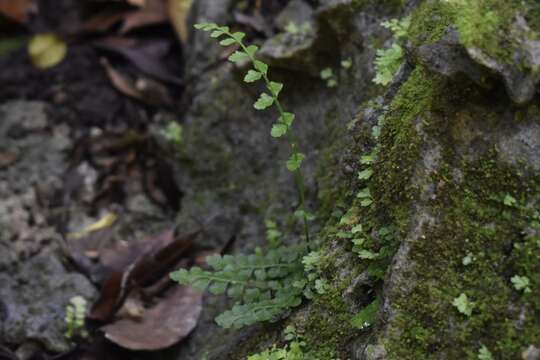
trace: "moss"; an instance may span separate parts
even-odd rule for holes
[[[441,223],[423,229],[423,240],[413,243],[410,252],[416,266],[411,277],[416,284],[410,293],[397,295],[394,301],[399,314],[396,320],[393,339],[387,344],[393,359],[415,359],[432,358],[427,354],[444,353],[447,358],[466,358],[474,356],[482,343],[500,358],[509,359],[516,358],[522,350],[540,338],[539,306],[533,301],[540,293],[528,297],[520,295],[511,286],[509,279],[515,273],[526,274],[536,280],[540,271],[538,257],[533,254],[534,240],[529,240],[522,247],[527,255],[515,250],[513,244],[523,243],[522,231],[527,222],[527,217],[518,209],[505,207],[501,201],[492,200],[495,194],[510,193],[520,199],[527,199],[537,194],[540,189],[538,180],[516,179],[515,171],[499,166],[494,158],[487,157],[467,166],[464,176],[465,183],[460,185],[447,183],[439,198],[430,207]],[[452,305],[452,300],[463,292],[476,303],[471,317],[467,318],[457,312]],[[469,253],[473,254],[474,259],[472,265],[464,266],[461,259]],[[446,178],[441,174],[434,181],[446,182]]]
[[[428,0],[419,5],[418,7],[412,15],[411,25],[408,32],[408,37],[415,46],[433,43],[439,40],[443,35],[449,25],[454,21],[451,13],[447,7],[443,6],[442,2],[437,0]]]
[[[346,346],[352,337],[357,333],[351,324],[352,315],[342,297],[341,294],[344,289],[333,288],[324,294],[315,299],[304,326],[305,338],[308,347],[308,351],[313,358],[318,359],[331,359],[340,356],[347,359],[347,350]]]
[[[408,208],[417,194],[409,184],[423,141],[412,124],[421,125],[422,132],[440,144],[443,149],[439,165],[430,173],[429,184],[434,187],[434,196],[416,204],[438,221],[421,229],[417,239],[407,239],[410,246],[408,262],[415,266],[404,274],[410,281],[410,290],[396,289],[389,295],[396,314],[385,343],[390,359],[431,359],[441,354],[450,359],[475,358],[482,343],[498,358],[517,359],[522,350],[540,339],[539,288],[531,294],[522,294],[513,289],[509,278],[516,274],[527,276],[536,285],[540,280],[539,242],[534,236],[523,237],[523,230],[529,226],[534,212],[523,205],[535,202],[540,190],[540,177],[530,169],[516,169],[501,163],[493,145],[486,151],[487,142],[474,127],[494,127],[500,124],[503,111],[534,113],[535,108],[516,110],[499,98],[497,107],[493,107],[494,99],[465,83],[451,84],[416,69],[394,99],[386,118],[387,128],[383,135],[383,148],[375,184],[376,201],[403,229],[407,229]],[[453,307],[452,300],[464,292],[476,304],[472,316],[468,319]],[[515,197],[522,207],[510,207],[503,204],[505,193]],[[468,267],[461,262],[469,252],[475,259]],[[477,146],[473,156],[463,156],[462,151],[470,151],[472,144]],[[455,168],[462,174],[456,177]]]
[[[422,140],[416,129],[418,125],[430,110],[433,99],[437,97],[443,82],[437,80],[440,78],[431,74],[419,66],[411,74],[409,78],[401,87],[384,118],[384,125],[381,137],[381,150],[374,168],[376,175],[370,186],[378,213],[378,217],[382,219],[390,217],[392,222],[396,224],[400,230],[407,230],[410,205],[417,196],[418,191],[410,186],[410,179],[414,172],[417,160],[420,155]]]

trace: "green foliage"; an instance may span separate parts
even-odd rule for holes
[[[525,293],[530,293],[531,291],[530,284],[530,280],[526,276],[522,276],[516,275],[511,278],[511,281],[515,289],[519,291],[523,291]]]
[[[237,328],[253,324],[262,321],[267,321],[275,319],[287,309],[298,306],[301,302],[303,287],[296,287],[290,285],[302,280],[304,276],[301,260],[306,248],[305,246],[276,247],[264,252],[258,248],[254,254],[246,255],[226,256],[213,255],[206,258],[206,262],[212,271],[204,270],[198,267],[194,267],[189,270],[181,269],[170,274],[172,279],[182,284],[190,284],[195,288],[202,290],[208,289],[209,292],[215,295],[225,294],[236,302],[232,309],[225,312],[215,319],[220,326],[227,328]],[[275,228],[271,236],[277,236]]]
[[[376,84],[385,85],[389,84],[392,81],[393,77],[399,68],[401,64],[403,56],[403,52],[402,48],[399,44],[395,43],[390,48],[385,50],[381,49],[377,50],[377,57],[375,61],[376,76],[373,80]]]
[[[377,56],[375,61],[376,75],[373,81],[376,83],[384,86],[390,83],[401,64],[404,54],[402,46],[400,45],[400,41],[407,37],[408,31],[410,24],[410,17],[406,17],[400,20],[394,19],[382,23],[381,25],[389,29],[394,33],[394,37],[396,40],[391,46],[391,47],[385,50],[381,49],[377,50]]]
[[[304,22],[303,24],[299,25],[298,25],[294,22],[291,21],[286,25],[285,30],[286,32],[292,35],[299,36],[304,36],[308,35],[312,32],[313,28],[309,22]]]
[[[486,346],[482,345],[480,349],[479,350],[477,358],[480,360],[494,360],[494,358],[492,354]]]
[[[342,60],[340,64],[341,64],[342,68],[347,70],[351,68],[353,64],[352,61],[352,59],[348,58],[349,59]]]
[[[84,329],[87,306],[87,302],[82,296],[76,296],[71,298],[69,303],[66,307],[65,321],[66,323],[67,329],[65,333],[66,338],[70,339],[77,335],[85,337],[86,333]]]
[[[273,221],[268,219],[265,221],[266,231],[266,235],[268,242],[271,247],[276,247],[280,245],[281,244],[282,236],[283,236],[282,232],[278,229],[277,224]]]
[[[255,56],[258,50],[258,46],[252,45],[246,46],[242,40],[246,37],[245,33],[239,32],[232,33],[228,26],[220,26],[214,23],[201,23],[193,25],[195,28],[203,31],[210,32],[210,37],[219,39],[219,44],[223,46],[237,45],[239,49],[229,56],[228,60],[234,63],[240,63],[249,62],[254,67],[248,70],[244,78],[245,83],[252,83],[263,80],[269,93],[263,92],[254,104],[254,108],[258,110],[265,110],[274,105],[280,116],[272,127],[271,136],[277,138],[286,136],[291,152],[290,158],[286,162],[286,168],[295,173],[295,180],[299,195],[299,208],[305,211],[304,178],[301,169],[301,164],[305,156],[298,149],[296,138],[292,132],[292,125],[294,118],[294,114],[285,111],[282,106],[279,100],[279,96],[283,88],[283,84],[275,81],[271,81],[268,76],[268,65],[261,61],[256,59]],[[309,227],[307,218],[303,218],[306,241],[309,240]],[[290,27],[289,30],[297,30]]]
[[[455,298],[452,303],[457,309],[459,312],[469,317],[472,315],[472,311],[474,307],[474,303],[469,300],[466,294],[462,293],[461,293],[459,297]]]
[[[288,169],[291,171],[295,171],[299,169],[303,160],[304,160],[305,156],[304,154],[300,153],[293,153],[289,159],[286,164]]]
[[[183,129],[181,125],[174,121],[170,121],[166,128],[162,130],[162,133],[165,139],[170,143],[179,148],[182,146],[183,142]]]
[[[381,23],[382,26],[392,31],[396,39],[399,39],[407,37],[409,27],[410,25],[411,19],[409,16],[400,20],[396,19],[392,19],[388,21]]]
[[[260,353],[249,356],[247,360],[314,360],[308,357],[303,351],[302,348],[303,344],[295,341],[287,345],[282,348],[278,348],[274,345],[271,349],[268,349]]]
[[[370,326],[374,323],[381,305],[381,302],[379,298],[377,298],[363,309],[351,319],[351,324],[356,328],[360,329],[364,329]]]
[[[327,67],[320,72],[320,75],[321,79],[326,81],[326,83],[327,87],[332,88],[337,86],[337,78],[334,73],[333,69],[329,67]]]

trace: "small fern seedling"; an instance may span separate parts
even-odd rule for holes
[[[84,337],[86,334],[84,330],[86,313],[87,306],[87,302],[82,296],[76,296],[71,298],[69,303],[66,307],[66,311],[65,320],[67,328],[65,335],[66,339],[70,339],[78,334]]]
[[[304,177],[301,168],[301,164],[305,158],[304,154],[300,152],[297,139],[292,130],[292,125],[295,118],[295,114],[290,112],[286,112],[279,100],[279,96],[283,88],[283,84],[279,82],[271,81],[268,76],[268,64],[254,58],[259,48],[255,45],[251,45],[247,46],[242,42],[246,34],[242,32],[231,32],[228,26],[220,26],[214,23],[200,23],[195,25],[195,29],[211,32],[209,37],[220,39],[219,44],[223,46],[238,45],[240,49],[236,51],[227,59],[233,63],[240,63],[245,61],[249,61],[253,68],[248,70],[244,78],[245,83],[253,83],[257,81],[264,81],[268,92],[262,92],[253,107],[258,110],[264,110],[274,105],[278,112],[279,116],[275,124],[273,124],[271,131],[271,136],[277,138],[286,137],[291,153],[286,165],[289,171],[293,172],[299,196],[299,210],[303,211],[304,236],[309,243],[309,235],[308,216],[305,207],[305,192]]]

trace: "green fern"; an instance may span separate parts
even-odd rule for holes
[[[295,117],[294,113],[286,112],[280,102],[279,96],[283,88],[283,84],[269,79],[268,74],[269,69],[267,64],[259,60],[257,60],[255,56],[259,49],[256,45],[252,45],[246,46],[243,41],[246,35],[244,32],[231,32],[228,26],[220,26],[214,23],[200,23],[193,26],[199,30],[210,32],[210,37],[219,39],[219,44],[223,46],[237,45],[239,49],[229,56],[228,60],[233,63],[239,63],[246,62],[251,63],[252,69],[248,70],[244,78],[245,83],[251,83],[262,80],[265,84],[268,91],[260,94],[254,105],[255,110],[264,110],[272,106],[275,107],[279,115],[276,122],[272,127],[271,136],[277,138],[286,137],[291,153],[289,158],[286,163],[286,167],[294,174],[296,184],[299,196],[299,209],[305,212],[305,192],[304,177],[301,169],[301,165],[306,156],[299,151],[298,142],[292,130],[292,125]],[[304,235],[309,242],[309,229],[307,215],[303,217],[304,228]]]
[[[280,247],[263,252],[258,248],[254,254],[247,255],[225,256],[214,255],[206,258],[207,263],[213,271],[207,271],[195,266],[189,270],[181,269],[171,274],[172,279],[182,284],[190,284],[194,287],[201,290],[208,289],[211,294],[218,295],[225,294],[236,302],[232,309],[225,312],[215,319],[220,326],[227,328],[238,328],[262,321],[269,321],[277,318],[288,309],[298,306],[301,302],[305,284],[301,282],[304,276],[301,260],[303,255],[306,251],[306,246],[300,245],[292,247]]]
[[[396,40],[389,49],[384,50],[382,49],[377,50],[375,63],[376,75],[372,82],[385,86],[390,83],[402,62],[404,54],[403,49],[399,42],[402,39],[406,38],[410,24],[410,17],[406,17],[400,20],[392,19],[381,24],[384,27],[390,29],[393,33]]]

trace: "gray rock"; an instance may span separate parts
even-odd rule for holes
[[[538,34],[530,29],[526,21],[522,16],[518,15],[512,25],[511,29],[505,36],[505,42],[512,45],[509,49],[513,52],[511,62],[505,61],[494,57],[479,48],[470,47],[466,49],[472,59],[496,73],[503,79],[509,95],[514,102],[518,104],[523,104],[529,102],[537,92],[536,88],[540,79],[540,40],[537,40]]]
[[[54,254],[44,254],[35,257],[18,266],[12,276],[0,272],[0,338],[4,343],[21,344],[30,340],[38,342],[50,351],[60,352],[68,350],[70,345],[64,336],[66,328],[65,319],[65,308],[71,298],[78,295],[83,297],[90,302],[97,296],[96,291],[90,282],[80,274],[67,272]]]
[[[449,27],[442,38],[438,41],[432,44],[425,44],[418,47],[410,49],[415,55],[418,61],[424,65],[430,70],[452,78],[465,75],[478,84],[482,86],[486,86],[486,82],[487,72],[478,64],[471,59],[459,41],[459,34],[455,28]]]
[[[49,109],[45,103],[33,101],[11,101],[0,106],[0,152],[5,151],[17,154],[15,161],[8,166],[0,169],[0,239],[0,268],[4,268],[10,264],[36,253],[49,244],[54,244],[59,237],[55,230],[46,221],[46,210],[42,208],[43,201],[63,185],[61,178],[66,167],[64,150],[71,144],[64,127],[50,124],[47,116]]]
[[[276,25],[280,30],[284,30],[290,23],[294,23],[296,25],[300,27],[307,23],[312,25],[313,21],[312,14],[313,16],[313,10],[305,1],[301,0],[291,0],[287,5],[280,14],[276,17],[275,21]]]

